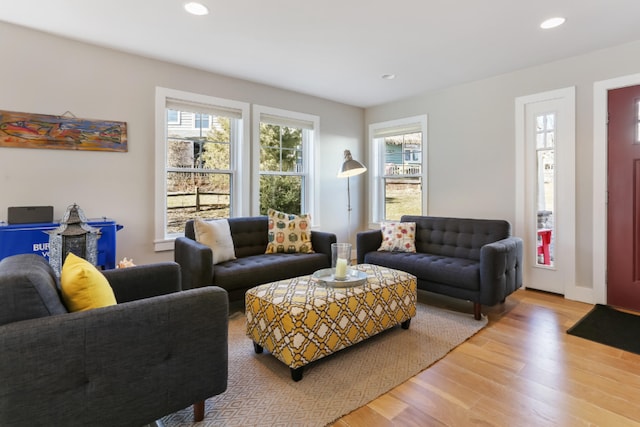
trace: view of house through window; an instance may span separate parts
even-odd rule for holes
[[[538,265],[553,266],[554,262],[554,239],[556,230],[554,224],[555,188],[555,152],[556,126],[555,113],[546,113],[535,116],[535,135],[537,159],[537,244],[536,262]]]
[[[172,106],[169,102],[167,107],[166,204],[166,235],[178,234],[184,232],[184,223],[196,216],[207,218],[222,218],[229,217],[232,203],[231,189],[233,176],[231,171],[232,129],[231,122],[233,118],[212,114],[183,106]]]
[[[369,133],[371,140],[371,155],[369,161],[371,165],[370,184],[371,189],[370,220],[372,224],[379,223],[383,221],[399,221],[403,215],[427,215],[427,209],[427,133],[427,115],[421,115],[384,122],[369,124]]]
[[[402,215],[422,215],[422,131],[399,135],[384,137],[384,172],[383,176],[384,206],[384,220],[399,220]]]

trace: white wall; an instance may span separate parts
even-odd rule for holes
[[[129,151],[125,153],[9,148],[0,147],[0,220],[6,220],[7,208],[13,206],[54,205],[54,218],[59,219],[70,204],[77,203],[88,217],[110,217],[125,227],[117,233],[117,258],[129,257],[139,264],[173,259],[173,252],[155,253],[153,249],[154,187],[154,109],[155,87],[159,86],[317,115],[320,119],[320,150],[321,166],[319,170],[321,217],[317,219],[320,229],[337,233],[339,240],[346,238],[346,181],[335,178],[345,149],[350,149],[356,158],[363,158],[364,113],[362,109],[317,98],[98,47],[0,22],[0,50],[4,53],[0,71],[0,110],[57,115],[70,111],[77,117],[127,122]],[[353,218],[363,218],[364,184],[364,180],[356,184],[352,196],[354,207]],[[344,193],[344,205],[336,199]]]
[[[640,72],[640,41],[595,52],[418,96],[405,100],[367,109],[365,113],[365,125],[373,123],[428,113],[428,155],[429,215],[501,218],[515,224],[515,192],[521,190],[515,188],[515,98],[521,96],[572,86],[576,86],[576,251],[577,263],[576,286],[593,288],[592,269],[593,129],[593,82]]]

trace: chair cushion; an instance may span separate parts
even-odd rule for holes
[[[114,293],[108,281],[102,273],[94,266],[86,260],[77,256],[69,252],[64,262],[61,272],[61,287],[63,299],[70,312],[81,311],[113,305],[117,303]]]
[[[32,254],[25,254],[7,257],[0,262],[0,312],[0,325],[35,318],[67,313],[66,309],[61,300],[57,288],[57,280],[54,272],[44,257]]]

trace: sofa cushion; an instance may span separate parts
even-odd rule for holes
[[[303,275],[311,274],[317,270],[327,267],[327,255],[322,253],[303,254],[299,253],[288,254],[284,253],[276,253],[274,254],[263,254],[244,257],[218,264],[215,268],[214,285],[221,286],[230,291],[237,289],[244,289],[261,284]]]
[[[415,223],[407,222],[384,222],[381,224],[382,242],[379,251],[416,252],[415,241]]]
[[[117,304],[115,296],[112,289],[104,275],[94,266],[86,260],[70,252],[65,259],[62,267],[60,280],[63,300],[70,312],[81,311],[113,305]]]
[[[0,262],[0,311],[0,325],[35,318],[67,313],[66,309],[61,300],[57,288],[57,281],[54,271],[43,257],[33,254],[24,254],[7,257]]]
[[[311,218],[309,214],[297,215],[289,214],[272,209],[268,209],[268,238],[269,242],[267,247],[265,253],[269,254],[278,253],[314,253],[311,241]]]
[[[480,263],[474,260],[421,253],[381,252],[370,252],[365,255],[364,262],[400,270],[414,275],[420,280],[435,282],[469,290],[478,290],[480,286]]]
[[[212,250],[213,265],[226,261],[231,260],[236,258],[234,248],[234,244],[231,235],[229,224],[226,219],[221,219],[205,221],[197,217],[194,222],[195,237],[197,241],[211,248]]]

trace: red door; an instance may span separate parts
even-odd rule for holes
[[[638,131],[640,91],[640,85],[608,91],[609,122],[608,127],[608,175],[607,276],[607,304],[615,306],[640,311],[640,145]]]

